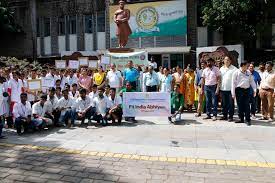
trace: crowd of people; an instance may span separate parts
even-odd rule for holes
[[[253,63],[241,62],[239,69],[231,64],[231,55],[224,57],[224,65],[220,67],[215,66],[215,61],[210,58],[206,62],[202,61],[199,68],[192,68],[189,64],[185,70],[178,67],[170,69],[159,67],[158,69],[153,57],[146,68],[136,67],[135,69],[133,61],[129,61],[127,67],[121,71],[117,70],[115,63],[110,65],[110,70],[106,71],[100,66],[94,70],[84,67],[77,70],[70,69],[64,70],[57,69],[53,67],[46,67],[40,70],[31,67],[25,68],[24,72],[20,70],[18,66],[12,67],[4,67],[0,69],[0,138],[3,138],[2,134],[2,130],[5,125],[8,128],[15,128],[19,135],[26,132],[45,129],[54,126],[74,126],[76,120],[80,120],[82,126],[87,119],[89,125],[94,121],[104,126],[110,121],[115,124],[121,124],[123,115],[122,94],[125,92],[166,92],[171,94],[171,114],[168,118],[170,122],[174,122],[173,118],[180,121],[183,110],[191,112],[196,109],[196,117],[200,117],[205,110],[207,119],[217,120],[218,108],[219,102],[221,102],[222,112],[221,120],[233,121],[234,110],[235,106],[235,98],[237,102],[239,121],[235,122],[251,124],[251,118],[256,118],[255,114],[261,111],[263,120],[273,121],[274,103],[275,92],[274,89],[275,76],[272,62],[261,63],[259,67],[259,71],[255,71]],[[28,88],[28,80],[33,80],[35,79],[41,79],[42,86],[40,91],[33,91]],[[124,116],[127,121],[136,122],[135,117],[130,117]]]

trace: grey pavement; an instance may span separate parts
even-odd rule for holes
[[[103,157],[56,153],[49,151],[37,150],[24,148],[24,146],[6,147],[1,146],[0,151],[0,183],[7,183],[12,182],[22,183],[20,182],[45,183],[69,182],[78,183],[107,183],[111,182],[140,183],[222,183],[270,183],[275,182],[275,169],[265,168],[211,165],[201,164],[178,163],[154,161],[146,161]]]
[[[201,118],[195,118],[194,114],[186,113],[183,115],[184,120],[177,125],[169,124],[166,118],[161,117],[147,118],[137,118],[139,123],[128,123],[124,122],[122,126],[117,126],[97,127],[93,126],[86,128],[81,128],[77,127],[69,129],[65,128],[58,128],[42,132],[20,136],[17,136],[15,132],[11,130],[6,130],[5,133],[8,138],[4,140],[0,140],[0,142],[24,144],[30,144],[40,146],[57,147],[76,150],[81,150],[105,152],[157,156],[179,157],[230,160],[237,160],[263,162],[275,162],[275,128],[274,124],[263,121],[252,121],[252,126],[247,126],[244,124],[237,124],[224,121],[218,121],[204,120]]]

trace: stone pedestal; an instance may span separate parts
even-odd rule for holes
[[[134,52],[134,49],[130,48],[112,48],[108,49],[109,52],[116,53],[127,53]]]

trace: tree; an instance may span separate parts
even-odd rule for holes
[[[21,32],[21,30],[19,26],[15,23],[13,15],[13,12],[8,8],[5,0],[0,0],[0,32]]]
[[[201,1],[202,5],[202,16],[203,24],[214,30],[216,30],[225,33],[229,43],[237,43],[250,41],[256,39],[257,34],[259,27],[263,27],[265,15],[265,8],[268,6],[269,0],[205,0]]]

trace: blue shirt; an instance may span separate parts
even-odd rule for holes
[[[203,70],[204,69],[201,69],[197,71],[195,79],[195,84],[196,86],[200,86],[201,84],[201,80],[202,76],[201,78]]]
[[[258,72],[254,70],[255,71],[251,72],[252,75],[255,82],[256,86],[259,86],[261,82],[261,78]],[[253,90],[251,86],[250,87],[250,94],[253,95]]]
[[[133,68],[129,69],[131,68],[126,68],[123,73],[123,75],[126,81],[133,82],[137,81],[137,80],[139,76],[139,71],[138,73],[137,69]]]
[[[259,86],[261,81],[261,78],[258,72],[254,70],[251,74],[252,74],[256,85]]]

